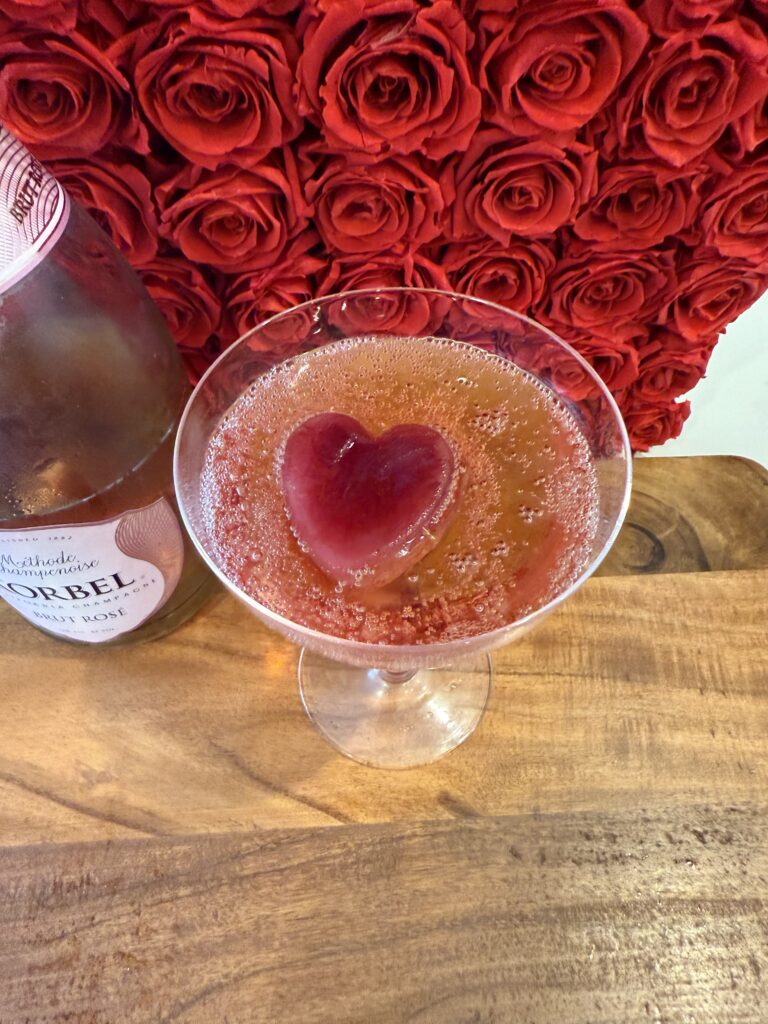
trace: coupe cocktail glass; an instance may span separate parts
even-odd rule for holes
[[[591,577],[611,546],[626,514],[631,484],[631,453],[624,424],[614,400],[596,373],[567,343],[528,318],[482,300],[436,290],[380,288],[323,297],[274,316],[250,331],[220,356],[197,385],[181,421],[175,452],[175,483],[183,520],[202,557],[221,581],[267,625],[302,647],[298,669],[301,700],[312,723],[335,748],[361,763],[384,768],[405,768],[433,761],[462,743],[478,726],[489,697],[492,678],[491,651],[523,637]],[[245,551],[223,551],[215,517],[225,512],[205,492],[212,459],[230,457],[212,443],[224,420],[234,418],[245,394],[257,395],[262,422],[271,422],[268,384],[279,370],[296,371],[296,381],[323,349],[326,412],[350,413],[334,400],[334,366],[350,347],[363,342],[423,357],[418,366],[449,357],[457,367],[464,357],[471,376],[483,352],[495,358],[491,366],[502,384],[513,371],[521,388],[535,386],[539,411],[548,409],[569,424],[566,449],[581,446],[589,458],[591,527],[577,570],[552,589],[529,594],[523,613],[484,629],[480,611],[464,635],[459,625],[440,635],[414,635],[415,642],[372,641],[307,623],[305,614],[288,615],[263,598],[259,586],[260,563],[256,556],[247,587],[233,565]],[[274,488],[280,453],[291,430],[276,412],[268,461],[260,470],[265,485]],[[429,423],[432,387],[425,378],[410,399],[405,422]],[[478,452],[496,429],[478,402]],[[526,554],[530,565],[554,557],[551,539]],[[273,514],[284,544],[297,545],[280,508]],[[451,547],[448,535],[427,556],[437,565]],[[459,501],[473,501],[470,470]],[[362,408],[376,408],[377,394],[366,395]],[[355,589],[338,586],[353,604],[357,600]],[[558,488],[557,456],[547,445]],[[548,581],[557,580],[557,550]],[[403,615],[413,615],[413,607],[403,598]],[[448,385],[447,379],[434,380],[436,390]],[[232,545],[248,546],[233,533]],[[521,505],[521,513],[540,514]],[[509,420],[509,399],[503,415]]]

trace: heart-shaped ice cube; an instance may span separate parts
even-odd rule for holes
[[[312,416],[296,428],[285,443],[279,472],[287,510],[295,535],[304,549],[327,574],[343,582],[368,586],[383,585],[397,578],[435,546],[445,532],[457,504],[459,471],[453,448],[438,430],[419,424],[398,425],[375,439],[354,417],[334,412]]]

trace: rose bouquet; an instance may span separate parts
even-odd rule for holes
[[[450,288],[487,298],[534,317],[568,339],[603,376],[620,403],[636,450],[679,434],[689,403],[677,400],[702,376],[719,333],[768,286],[768,2],[759,0],[210,0],[190,5],[177,0],[0,0],[0,116],[98,219],[138,270],[165,316],[195,376],[232,340],[266,316],[318,294],[380,284]],[[302,333],[299,323],[269,338],[274,346],[291,346]],[[420,330],[417,305],[407,313]]]

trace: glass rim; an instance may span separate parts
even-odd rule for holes
[[[412,653],[423,660],[426,649],[435,648],[443,656],[475,645],[488,649],[499,644],[511,629],[519,630],[558,607],[592,576],[609,552],[624,522],[630,499],[633,475],[632,454],[627,430],[618,405],[603,380],[581,354],[552,330],[527,316],[488,300],[442,289],[401,286],[379,286],[333,293],[310,299],[266,318],[238,338],[218,356],[196,384],[185,406],[177,428],[173,458],[173,477],[179,511],[185,528],[200,556],[225,588],[267,622],[274,622],[281,631],[316,641],[327,649],[329,641],[340,646],[339,653],[343,653],[343,646],[361,651],[370,651],[372,667],[376,665],[376,652]],[[579,575],[567,587],[548,602],[521,617],[486,632],[449,640],[422,644],[384,644],[367,642],[320,631],[293,621],[256,600],[234,584],[209,555],[188,518],[179,486],[181,473],[179,465],[181,444],[188,416],[210,377],[256,333],[275,321],[302,310],[342,299],[382,293],[400,293],[434,295],[456,300],[478,303],[518,320],[547,335],[573,357],[594,381],[613,415],[619,431],[626,470],[622,500],[612,528],[602,546]]]

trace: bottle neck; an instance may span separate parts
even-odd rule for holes
[[[0,293],[5,291],[31,271],[47,254],[56,243],[65,227],[69,216],[69,203],[67,195],[57,181],[8,130],[0,125]]]

